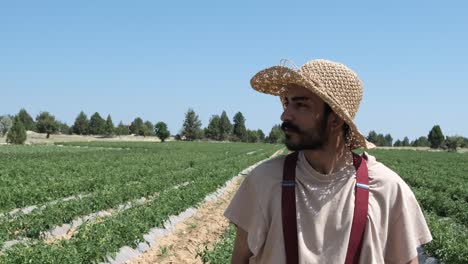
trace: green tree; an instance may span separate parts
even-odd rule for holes
[[[163,142],[170,136],[170,133],[167,127],[166,123],[162,122],[159,122],[155,125],[155,129],[154,130],[157,137]]]
[[[121,120],[115,130],[115,131],[118,136],[125,135],[129,135],[129,127],[123,124]]]
[[[386,134],[384,138],[384,145],[386,146],[390,146],[390,148],[393,144],[393,139],[391,135],[390,134]]]
[[[367,137],[367,139],[368,141],[373,143],[377,146],[392,146],[392,143],[393,139],[390,134],[384,135],[380,133],[378,134],[373,130],[371,131],[370,131]]]
[[[444,136],[441,129],[439,125],[435,125],[430,131],[428,135],[428,139],[430,143],[430,147],[436,149],[436,148],[440,148],[444,142]]]
[[[202,124],[198,116],[193,109],[189,108],[185,115],[185,119],[183,125],[181,133],[182,136],[185,136],[186,140],[192,141],[193,140],[201,138],[202,134],[203,134],[201,128]]]
[[[134,120],[131,124],[129,128],[131,134],[140,135],[144,135],[144,124],[142,118],[138,117],[134,119]]]
[[[463,140],[461,147],[464,148],[468,148],[468,138],[464,137]]]
[[[81,111],[76,118],[74,123],[72,126],[72,132],[78,135],[84,135],[88,134],[88,129],[89,121],[86,114],[82,111]]]
[[[154,134],[155,127],[154,126],[150,121],[146,121],[144,124],[145,128],[146,126],[145,133],[146,131],[145,136],[153,136]]]
[[[36,126],[39,133],[45,133],[47,134],[46,138],[50,138],[50,134],[53,134],[57,132],[59,128],[59,125],[55,118],[56,117],[52,115],[48,112],[41,112],[36,118]]]
[[[106,119],[104,127],[104,134],[107,136],[112,136],[115,132],[115,127],[110,114],[109,114]]]
[[[428,137],[422,136],[417,139],[413,141],[411,145],[415,147],[426,147],[430,146],[430,144],[427,138]]]
[[[0,116],[0,136],[2,136],[2,137],[7,134],[7,133],[11,128],[13,124],[13,118],[9,115],[3,115],[5,116]]]
[[[20,111],[19,110],[18,116],[20,120],[24,126],[26,130],[34,131],[38,130],[36,128],[36,125],[33,119],[29,114],[23,107]]]
[[[279,143],[283,143],[284,141],[284,134],[282,130],[280,125],[277,125],[273,126],[269,134],[268,138],[268,142],[274,144]]]
[[[264,132],[260,129],[257,130],[257,136],[258,134],[259,141],[263,142],[265,140],[265,136]]]
[[[404,147],[409,146],[410,146],[409,138],[405,136],[402,142],[402,146],[406,146]]]
[[[67,135],[71,134],[71,129],[65,122],[57,121],[58,127],[58,132],[62,134],[67,134]]]
[[[375,144],[378,146],[385,146],[385,139],[383,134],[379,133],[377,136],[377,140]]]
[[[105,134],[105,130],[106,122],[100,115],[98,112],[95,112],[91,117],[89,123],[88,130],[89,134],[94,135],[103,135]]]
[[[447,136],[445,142],[449,151],[456,151],[462,145],[464,140],[463,137],[457,136]]]
[[[219,140],[220,136],[220,116],[218,115],[214,115],[210,118],[208,127],[205,130],[205,137],[206,137],[213,140]]]
[[[367,140],[370,142],[375,144],[376,146],[377,144],[378,138],[377,140],[378,134],[373,130],[371,131],[370,131],[367,137]]]
[[[233,120],[233,133],[235,137],[239,140],[243,142],[247,141],[247,130],[245,126],[245,121],[246,121],[242,113],[240,112],[239,112],[235,114]]]
[[[257,132],[258,131],[252,130],[248,130],[246,131],[247,137],[247,142],[252,143],[258,142],[259,140],[259,136]]]
[[[223,111],[220,117],[220,123],[219,128],[220,126],[219,134],[220,140],[224,141],[224,140],[228,139],[232,132],[232,125],[225,111]]]
[[[7,137],[6,142],[12,144],[23,144],[26,140],[27,136],[26,134],[26,130],[19,116],[20,115],[17,115],[14,120],[12,126],[7,135]]]
[[[393,146],[395,147],[399,147],[402,146],[402,142],[398,139],[399,140],[396,140]]]

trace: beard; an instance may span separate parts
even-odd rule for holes
[[[328,119],[325,115],[322,121],[323,122],[319,122],[319,127],[307,130],[300,129],[299,127],[291,123],[286,121],[281,125],[281,129],[285,132],[293,132],[293,134],[285,134],[285,144],[287,148],[291,151],[310,150],[318,150],[322,148],[328,142],[329,138],[327,127],[327,121]]]

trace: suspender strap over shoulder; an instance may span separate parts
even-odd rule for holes
[[[353,163],[356,169],[356,177],[355,200],[355,205],[354,210],[353,219],[347,253],[346,257],[345,264],[358,263],[362,246],[363,238],[364,233],[367,219],[368,208],[369,190],[369,185],[368,170],[367,166],[366,161],[363,157],[353,153]]]
[[[282,215],[283,231],[285,248],[287,264],[299,264],[298,249],[297,226],[295,188],[296,184],[295,179],[295,173],[298,156],[298,152],[294,152],[286,156],[283,171],[282,194],[282,205],[281,203]],[[355,205],[353,219],[345,264],[353,264],[359,262],[360,254],[367,217],[368,207],[369,187],[368,170],[366,162],[364,158],[358,155],[353,153],[353,163],[357,173],[356,182]]]
[[[282,193],[282,215],[283,231],[286,254],[287,263],[296,264],[299,262],[298,257],[298,250],[297,227],[296,210],[295,187],[295,172],[298,155],[299,153],[295,152],[286,156],[283,172]]]

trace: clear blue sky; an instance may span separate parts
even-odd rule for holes
[[[288,58],[300,65],[313,58],[325,58],[345,63],[357,72],[364,84],[364,97],[356,119],[359,129],[365,134],[372,130],[382,133],[390,133],[395,139],[407,136],[411,139],[428,133],[434,124],[439,124],[446,135],[468,135],[468,1],[436,1],[363,1],[359,2],[317,1],[293,2],[289,1],[100,1],[3,1],[0,6],[0,114],[16,114],[22,106],[34,117],[41,111],[48,111],[70,125],[82,109],[90,116],[96,111],[105,117],[110,113],[116,125],[120,120],[129,124],[137,115],[152,122],[165,121],[174,135],[179,131],[186,111],[190,106],[198,113],[205,127],[211,115],[226,110],[230,118],[239,110],[245,115],[247,128],[255,129],[262,128],[267,134],[273,125],[280,122],[281,107],[277,98],[255,92],[250,88],[249,80],[259,70],[279,63],[281,58]]]

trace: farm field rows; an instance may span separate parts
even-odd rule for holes
[[[369,152],[379,160],[399,174],[410,186],[424,212],[434,240],[425,246],[425,251],[445,263],[468,263],[468,154],[464,153],[415,151],[409,150],[374,150]]]
[[[56,146],[26,146],[16,147],[10,146],[0,148],[0,159],[2,163],[0,170],[0,247],[4,248],[0,256],[0,263],[86,263],[104,261],[123,246],[136,247],[142,240],[142,236],[154,227],[161,227],[170,215],[175,215],[201,202],[205,196],[222,186],[225,182],[245,168],[268,157],[282,147],[266,144],[175,142],[167,143],[109,142],[61,143]],[[52,228],[72,221],[77,218],[100,211],[110,212],[108,216],[82,223],[68,239],[44,240],[45,233]],[[22,240],[22,242],[10,247],[4,247],[11,240]]]
[[[468,264],[468,154],[406,150],[369,150],[370,154],[375,156],[380,161],[395,171],[406,181],[413,191],[423,210],[434,240],[425,246],[425,252],[446,263],[461,264]],[[234,228],[230,227],[213,250],[204,251],[201,255],[205,263],[229,263],[235,236]]]

